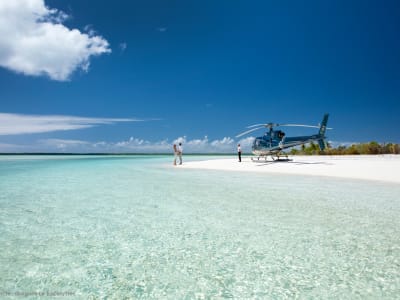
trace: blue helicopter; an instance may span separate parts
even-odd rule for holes
[[[333,129],[331,128],[327,128],[327,125],[329,114],[325,114],[321,123],[319,126],[296,124],[279,124],[275,123],[259,124],[252,125],[247,127],[251,129],[239,134],[235,137],[240,137],[249,133],[264,128],[270,129],[262,136],[254,138],[252,149],[252,153],[257,156],[257,161],[263,156],[266,161],[269,155],[273,160],[289,160],[287,154],[281,152],[285,149],[302,145],[312,142],[317,141],[322,152],[326,148],[325,133],[327,129]],[[317,134],[306,136],[286,137],[285,133],[281,130],[274,130],[273,128],[280,126],[306,127],[315,128],[319,128],[319,132]],[[284,156],[284,159],[280,158]]]

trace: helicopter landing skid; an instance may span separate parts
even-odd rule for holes
[[[292,161],[292,159],[289,159],[288,155],[286,154],[276,154],[274,155],[270,155],[273,162],[274,161]],[[255,157],[251,157],[251,160],[254,162],[260,161],[260,158],[264,158],[265,161],[268,161],[268,155],[262,155]]]

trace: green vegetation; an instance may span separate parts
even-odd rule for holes
[[[384,154],[400,154],[400,144],[388,143],[380,144],[376,142],[371,142],[369,143],[352,144],[351,146],[338,146],[337,148],[333,148],[328,143],[328,147],[324,151],[320,151],[318,144],[310,143],[309,146],[302,145],[300,149],[293,148],[289,154],[294,155],[361,155]]]

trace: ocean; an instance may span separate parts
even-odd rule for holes
[[[218,299],[226,298],[247,299],[394,299],[400,296],[400,185],[389,183],[335,178],[183,169],[172,165],[173,156],[149,155],[119,156],[43,156],[19,155],[13,156],[0,156],[0,298],[37,298],[60,297],[66,299]],[[206,157],[185,156],[184,160],[204,159]]]

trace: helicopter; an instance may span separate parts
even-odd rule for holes
[[[267,128],[268,130],[263,136],[257,137],[254,140],[252,146],[252,153],[257,156],[257,161],[262,157],[264,157],[266,161],[268,156],[271,156],[272,160],[277,161],[283,160],[288,161],[288,155],[283,152],[283,150],[316,141],[318,144],[321,151],[322,151],[326,148],[325,133],[327,129],[333,129],[331,128],[327,128],[327,125],[329,114],[325,114],[321,123],[319,126],[296,124],[279,124],[275,123],[257,124],[246,127],[251,129],[237,135],[236,137],[240,137],[263,128]],[[286,137],[285,133],[281,130],[274,130],[275,127],[282,127],[285,126],[318,128],[319,128],[318,133],[313,135],[305,136]],[[254,160],[253,156],[251,159]]]

